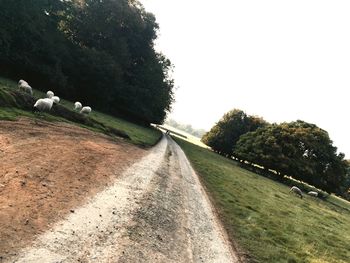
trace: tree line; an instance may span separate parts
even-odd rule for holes
[[[138,0],[73,0],[69,1],[51,0],[0,0],[0,70],[2,75],[17,80],[21,78],[28,80],[35,87],[42,91],[53,90],[61,96],[67,99],[80,101],[104,112],[129,118],[147,124],[151,122],[156,123],[162,123],[174,100],[173,93],[174,84],[171,74],[173,66],[169,60],[162,54],[155,51],[154,42],[157,37],[158,25],[153,14],[146,12]]]
[[[197,129],[193,127],[189,124],[185,124],[179,123],[176,121],[170,118],[165,121],[165,124],[167,124],[173,127],[186,132],[190,134],[199,138],[200,138],[207,132],[203,129]]]
[[[350,175],[349,162],[344,159],[345,155],[342,153],[337,153],[337,149],[330,138],[328,132],[318,127],[314,124],[309,123],[299,120],[293,122],[275,123],[271,124],[256,116],[249,116],[241,110],[235,109],[225,114],[211,129],[211,130],[202,137],[202,141],[219,154],[236,158],[253,164],[257,164],[263,166],[265,170],[273,170],[277,172],[277,176],[282,176],[287,175],[310,184],[325,191],[335,193],[347,197],[350,184]]]

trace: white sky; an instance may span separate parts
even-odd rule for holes
[[[176,91],[176,102],[170,117],[180,122],[191,124],[197,128],[210,129],[222,116],[226,112],[234,108],[243,109],[247,114],[260,116],[270,122],[293,121],[299,119],[313,123],[328,131],[336,147],[350,158],[350,142],[348,138],[350,134],[348,92],[350,85],[350,1],[295,0],[291,1],[208,0],[141,0],[147,10],[155,14],[160,27],[157,49],[165,54],[175,66],[173,77],[178,87]]]

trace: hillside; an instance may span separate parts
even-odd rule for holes
[[[199,175],[202,182],[211,196],[216,208],[235,247],[241,251],[241,256],[249,262],[326,262],[343,263],[348,262],[350,255],[348,248],[350,241],[350,203],[335,196],[330,196],[326,201],[306,195],[302,199],[288,192],[290,187],[246,170],[239,167],[236,162],[232,160],[178,138],[177,143],[181,146]]]
[[[74,213],[74,209],[116,180],[123,172],[127,168],[140,159],[146,153],[146,149],[155,144],[160,138],[161,132],[153,128],[140,126],[111,116],[94,111],[88,116],[84,116],[72,110],[73,103],[63,100],[48,113],[32,113],[32,107],[36,98],[45,97],[42,92],[34,90],[34,97],[19,92],[16,83],[7,79],[0,78],[0,161],[1,165],[0,186],[0,201],[2,205],[0,216],[0,261],[17,254],[19,250],[29,245],[40,234],[65,217],[70,213]]]
[[[33,111],[33,106],[36,99],[45,97],[47,95],[35,89],[33,90],[34,96],[32,96],[19,92],[15,82],[5,78],[0,78],[0,119],[7,120],[15,120],[23,116],[41,120],[52,121],[62,121],[70,123],[96,131],[110,135],[130,139],[130,142],[140,145],[149,146],[154,145],[159,139],[161,134],[157,129],[142,126],[105,114],[99,112],[94,109],[88,117],[73,111],[73,102],[62,99],[58,105],[54,105],[52,110],[48,113],[34,114]]]

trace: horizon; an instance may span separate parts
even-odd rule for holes
[[[350,28],[350,3],[343,1],[332,3],[325,1],[295,1],[291,2],[269,1],[260,2],[256,1],[244,2],[223,0],[216,2],[195,0],[190,2],[162,0],[141,0],[147,12],[153,13],[160,27],[156,44],[156,50],[166,55],[175,66],[173,76],[176,85],[174,105],[169,117],[181,123],[190,124],[195,128],[208,130],[227,112],[235,108],[240,109],[250,115],[256,115],[271,123],[291,122],[299,119],[314,124],[327,131],[335,146],[349,158],[350,152],[350,144],[347,139],[350,129],[345,124],[348,108],[345,94],[346,88],[350,87],[350,79],[348,75],[350,71],[350,37],[347,33]]]

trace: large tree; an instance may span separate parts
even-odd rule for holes
[[[244,160],[264,166],[267,169],[271,169],[275,170],[283,175],[288,175],[311,184],[328,192],[343,193],[347,187],[348,177],[347,170],[348,166],[342,153],[337,154],[337,149],[332,143],[327,132],[313,124],[298,120],[295,122],[270,125],[248,133],[242,136],[237,143],[234,151],[234,155]]]
[[[231,156],[237,141],[239,140],[240,136],[248,132],[253,131],[260,127],[267,125],[266,121],[259,117],[247,115],[244,111],[238,109],[234,109],[225,114],[211,129],[211,130],[202,137],[202,142],[203,142],[212,148],[212,149],[220,154],[228,156]]]
[[[62,26],[67,36],[72,42],[89,50],[97,51],[96,57],[100,53],[106,54],[113,59],[113,63],[106,63],[111,70],[109,72],[116,75],[105,79],[108,83],[101,83],[100,79],[96,85],[110,86],[106,94],[102,93],[98,95],[105,97],[108,101],[107,105],[113,104],[112,112],[121,114],[148,122],[160,123],[164,120],[166,112],[170,111],[170,106],[173,101],[173,81],[169,73],[172,69],[172,63],[163,55],[155,52],[153,43],[157,36],[158,25],[153,14],[146,12],[138,1],[118,0],[106,0],[102,1],[86,0],[80,2],[71,9],[71,14]],[[85,90],[85,83],[76,83],[77,89]],[[99,94],[91,94],[95,96]]]
[[[24,78],[30,82],[33,87],[43,90],[51,89],[64,98],[80,101],[102,111],[127,117],[145,123],[161,123],[170,109],[173,100],[173,90],[174,84],[170,74],[172,70],[172,64],[165,56],[156,52],[154,48],[154,41],[157,36],[158,25],[153,14],[146,12],[140,3],[135,0],[81,0],[71,1],[49,0],[0,0],[0,70],[6,75],[14,79]]]

